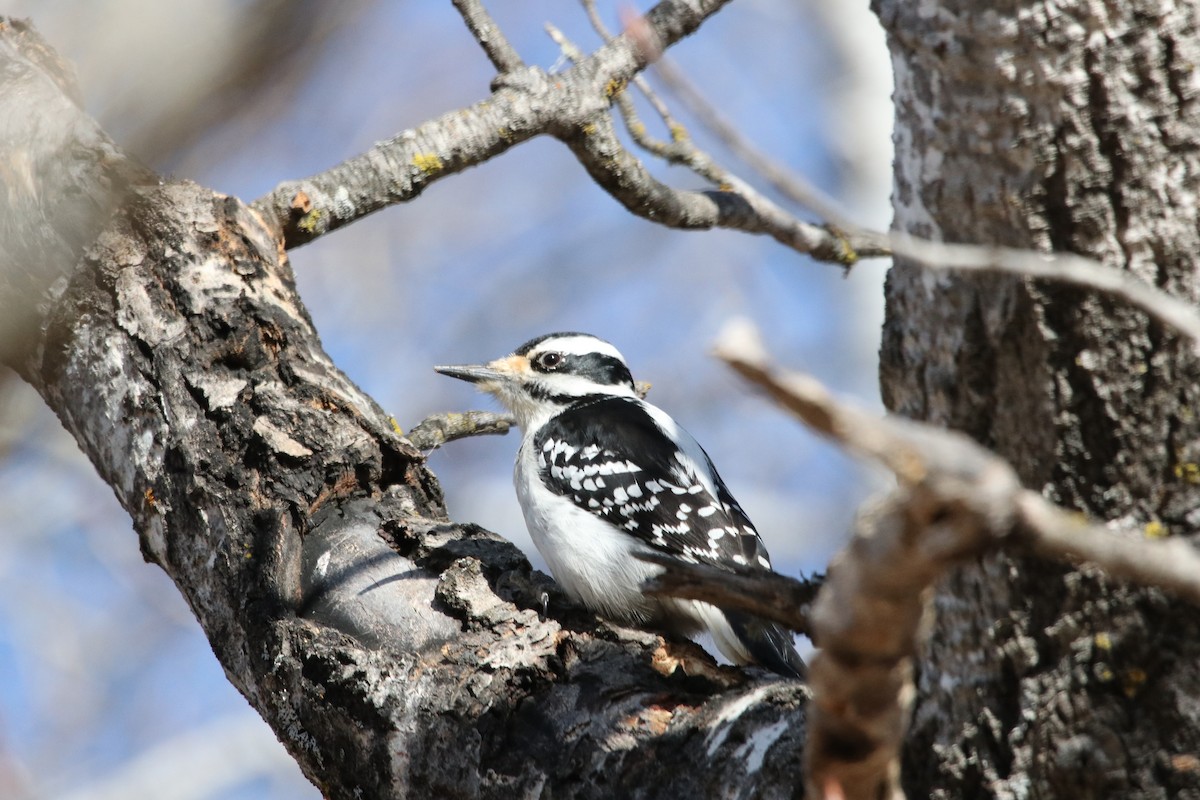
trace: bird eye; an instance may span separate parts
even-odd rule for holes
[[[555,352],[548,352],[538,355],[537,362],[543,369],[554,369],[562,363],[563,357],[561,353]]]

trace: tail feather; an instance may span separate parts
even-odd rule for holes
[[[794,647],[791,634],[779,625],[742,612],[725,611],[702,601],[682,601],[681,606],[687,609],[695,620],[710,633],[714,642],[724,655],[736,664],[757,664],[782,676],[800,680],[806,680],[806,665]]]
[[[796,650],[790,633],[779,625],[742,612],[725,612],[731,628],[750,655],[752,661],[782,676],[802,680],[806,679],[807,668],[802,658]]]

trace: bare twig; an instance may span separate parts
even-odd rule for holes
[[[597,114],[572,137],[564,139],[594,180],[631,211],[667,226],[688,229],[727,228],[768,235],[786,246],[820,260],[849,265],[861,258],[888,253],[884,238],[870,235],[855,239],[846,237],[817,225],[802,222],[751,190],[745,183],[731,177],[729,189],[700,192],[679,191],[662,184],[650,174],[642,163],[622,146],[608,114]]]
[[[532,137],[543,134],[566,135],[587,124],[591,116],[608,108],[614,92],[645,67],[646,58],[635,42],[620,36],[565,72],[551,76],[534,66],[499,75],[489,98],[465,109],[458,109],[379,144],[367,152],[308,179],[286,182],[252,205],[281,230],[286,248],[296,247],[387,206],[416,198],[429,184],[483,162]],[[722,8],[728,0],[662,0],[646,16],[665,48],[695,31],[707,18]],[[654,209],[642,209],[643,216],[654,216]]]
[[[678,158],[673,152],[671,145],[650,135],[629,95],[628,90],[623,89],[616,94],[613,99],[625,123],[626,129],[637,144],[653,154],[668,159]],[[544,27],[550,37],[559,47],[565,57],[573,63],[577,63],[586,57],[583,53],[564,33],[551,23],[546,23]],[[633,83],[644,91],[650,91],[642,75],[637,75]],[[659,102],[659,112],[665,121],[670,120],[668,109]],[[667,123],[670,130],[675,130],[672,120]],[[594,4],[585,3],[593,13]],[[612,37],[605,36],[606,41]]]
[[[915,237],[901,232],[890,232],[882,249],[931,269],[995,271],[1059,281],[1102,291],[1136,306],[1160,322],[1190,337],[1200,347],[1200,315],[1194,306],[1140,280],[1125,271],[1110,268],[1093,259],[1070,253],[1049,253],[984,245],[948,244]],[[834,199],[758,148],[690,83],[684,74],[668,58],[660,58],[655,65],[656,74],[708,130],[782,195],[819,215],[825,221],[854,240],[872,236],[881,237],[853,221]],[[654,153],[688,165],[706,178],[714,179],[713,174],[667,147],[637,141]],[[604,36],[608,35],[591,0],[582,0],[594,27]],[[656,102],[658,98],[646,87],[643,91]]]
[[[461,15],[469,30],[479,43],[498,72],[503,73],[513,72],[526,66],[523,61],[479,0],[451,0]]]
[[[1016,499],[1019,518],[1023,524],[1017,531],[1019,537],[1035,554],[1061,561],[1093,563],[1113,577],[1160,588],[1200,606],[1200,553],[1188,540],[1175,537],[1147,539],[1143,532],[1119,532],[1100,525],[1091,524],[1079,515],[1057,507],[1035,492],[1025,490]]]
[[[738,183],[740,192],[749,196],[753,194],[756,203],[760,200],[754,190],[718,165],[709,155],[693,145],[687,135],[685,129],[671,118],[669,112],[645,82],[634,81],[648,97],[654,98],[672,135],[672,141],[666,141],[650,135],[638,112],[627,90],[622,90],[614,96],[614,102],[620,112],[630,135],[639,146],[654,155],[674,164],[685,166],[717,187],[731,189],[734,182]],[[545,27],[548,33],[569,60],[576,62],[583,58],[581,51],[554,25],[547,23]],[[594,13],[594,4],[586,4]]]
[[[716,210],[726,221],[716,225],[770,235],[782,244],[804,252],[811,252],[812,243],[833,235],[836,248],[813,253],[816,258],[835,261],[850,266],[860,258],[888,254],[884,235],[857,228],[848,235],[843,229],[832,230],[801,221],[760,193],[748,183],[720,165],[711,155],[696,146],[684,127],[673,118],[666,106],[643,78],[639,75],[634,83],[656,109],[670,132],[671,140],[667,141],[651,136],[639,116],[628,91],[622,89],[613,97],[632,139],[646,151],[671,163],[687,167],[717,188],[709,196],[730,195],[736,200]],[[605,182],[589,165],[596,160],[583,151],[573,148],[580,159],[592,171],[593,177],[633,211],[638,203],[625,201],[619,187]],[[569,59],[578,60],[581,56],[580,50],[555,27],[547,24],[547,31]],[[595,30],[608,42],[612,39],[591,0],[582,1]],[[631,154],[625,154],[636,166],[645,180],[637,182],[644,186],[654,180]],[[639,41],[653,37],[642,30],[646,27],[639,22],[636,26]],[[587,130],[593,135],[607,128],[607,123],[594,125]],[[642,45],[657,60],[662,56],[658,48]],[[619,149],[619,142],[606,139],[603,143],[606,149]],[[698,226],[684,225],[680,227],[710,227],[706,224]],[[659,191],[674,192],[661,185]],[[604,164],[601,160],[599,172],[604,172]]]
[[[428,417],[409,430],[406,436],[415,447],[425,453],[457,439],[481,435],[504,435],[516,424],[515,419],[509,415],[483,411],[468,411],[437,414]]]
[[[928,268],[1002,272],[1058,281],[1098,290],[1119,298],[1142,310],[1155,319],[1200,343],[1200,315],[1195,306],[1141,280],[1127,272],[1106,266],[1093,259],[1070,253],[1049,253],[1001,247],[940,243],[894,232],[889,238],[894,255],[908,259]]]
[[[640,559],[663,566],[665,571],[643,584],[643,590],[647,593],[708,602],[722,608],[742,610],[779,623],[797,632],[810,636],[809,609],[821,585],[820,580],[801,581],[776,573],[731,564],[727,569],[700,563],[689,563],[664,554],[646,553],[637,555]]]
[[[754,146],[721,112],[702,95],[669,59],[664,58],[655,63],[655,71],[658,77],[677,98],[685,105],[692,115],[737,157],[763,177],[781,195],[818,215],[828,223],[849,235],[866,233],[866,229],[855,223],[833,198],[799,175]]]
[[[632,81],[659,115],[667,129],[672,132],[672,138],[677,138],[676,132],[682,130],[682,126],[677,123],[667,106],[651,88],[643,75],[639,75]],[[580,0],[591,23],[596,32],[607,42],[613,38],[609,30],[602,20],[596,7],[594,0]]]
[[[464,438],[485,435],[504,435],[518,423],[512,415],[483,411],[467,411],[463,412],[445,412],[429,416],[408,431],[406,438],[418,449],[425,452],[431,451],[449,442]],[[637,381],[633,387],[637,396],[644,399],[652,387],[649,382]]]

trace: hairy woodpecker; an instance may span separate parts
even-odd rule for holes
[[[523,432],[514,472],[517,495],[533,541],[564,591],[593,611],[619,622],[656,626],[685,636],[707,629],[722,652],[736,664],[756,663],[784,676],[802,678],[806,670],[788,632],[772,623],[742,612],[722,610],[705,602],[643,595],[641,583],[662,569],[634,557],[637,551],[665,553],[685,561],[771,570],[768,554],[752,523],[731,495],[702,447],[664,411],[640,399],[625,359],[611,343],[583,333],[556,333],[534,338],[509,355],[483,365],[437,366],[437,372],[477,384],[510,408]]]

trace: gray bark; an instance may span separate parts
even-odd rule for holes
[[[957,0],[917,3],[876,0],[874,6],[888,33],[896,75],[896,229],[947,241],[1071,251],[1096,258],[1193,302],[1198,298],[1200,136],[1200,3],[974,3]],[[907,784],[914,795],[941,797],[1137,797],[1198,796],[1200,773],[1194,756],[1200,745],[1200,637],[1194,608],[1154,590],[1131,590],[1088,572],[992,555],[944,582],[937,598],[938,622],[922,658],[918,703],[906,766]],[[930,274],[899,262],[889,276],[881,371],[884,400],[893,412],[963,430],[1013,463],[1026,486],[1092,516],[1139,525],[1150,535],[1193,536],[1200,493],[1197,359],[1191,348],[1140,312],[1081,290],[1003,276]]]
[[[25,308],[25,333],[7,359],[53,408],[133,519],[144,555],[176,581],[231,681],[269,723],[311,780],[329,797],[795,797],[804,719],[802,686],[757,672],[715,668],[690,676],[670,667],[697,656],[692,645],[666,643],[656,635],[610,627],[566,602],[512,545],[485,531],[447,520],[436,479],[382,411],[329,362],[295,289],[280,232],[239,201],[186,182],[160,182],[122,153],[72,101],[59,65],[40,59],[46,48],[23,23],[0,23],[0,100],[5,164],[29,164],[0,194],[5,243],[0,319]],[[543,591],[552,599],[548,617],[538,615]]]

